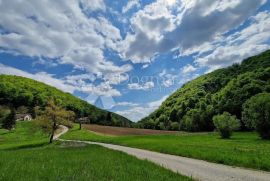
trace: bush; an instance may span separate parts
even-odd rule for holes
[[[214,116],[213,119],[214,124],[217,130],[220,134],[222,138],[230,138],[232,134],[233,131],[239,129],[240,125],[239,119],[238,121],[236,118],[236,116],[233,116],[227,112],[222,113],[224,114]]]
[[[179,130],[179,123],[177,122],[172,122],[170,126],[170,130],[177,131]]]
[[[261,93],[252,97],[248,100],[247,100],[243,106],[242,118],[246,126],[250,128],[256,129],[260,135],[262,139],[270,139],[270,93]]]

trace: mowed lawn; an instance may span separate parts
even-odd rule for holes
[[[0,129],[0,180],[21,180],[32,181],[39,180],[78,180],[121,181],[132,180],[130,181],[149,180],[157,181],[155,180],[193,180],[165,169],[150,162],[141,160],[121,152],[111,150],[98,146],[72,142],[56,142],[52,145],[47,144],[48,139],[48,135],[42,133],[33,131],[31,123],[18,123],[16,130],[9,132]]]
[[[181,133],[174,135],[156,135],[134,136],[112,136],[96,134],[87,130],[78,130],[77,124],[74,128],[60,138],[72,140],[86,140],[93,141],[110,143],[133,147],[145,149],[159,152],[182,156],[200,159],[223,164],[244,167],[270,171],[270,141],[265,140],[261,140],[257,134],[253,132],[247,132],[243,133],[238,132],[233,135],[232,138],[227,140],[221,139],[217,133]]]

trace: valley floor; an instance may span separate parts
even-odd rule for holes
[[[32,122],[24,122],[16,124],[16,130],[8,131],[0,129],[0,180],[24,180],[28,181],[35,180],[77,180],[122,181],[131,180],[129,181],[148,180],[167,180],[192,180],[191,178],[185,177],[156,165],[148,161],[138,159],[121,152],[111,150],[95,145],[90,145],[82,143],[70,143],[57,141],[53,144],[48,145],[48,135],[45,134],[32,128]]]
[[[236,167],[226,166],[225,165],[212,163],[200,160],[183,157],[166,154],[134,148],[129,147],[103,143],[84,141],[61,140],[68,142],[84,143],[92,145],[98,145],[114,150],[120,151],[136,157],[143,160],[148,160],[169,169],[173,171],[201,181],[229,181],[227,180],[234,181],[269,181],[270,176],[270,172],[265,172],[246,169]]]
[[[91,131],[85,129],[79,130],[77,125],[72,129],[61,137],[62,139],[75,140],[81,140],[98,142],[109,143],[143,149],[163,153],[199,159],[227,165],[244,167],[268,171],[270,171],[270,141],[261,140],[256,133],[250,132],[239,132],[234,134],[231,139],[228,140],[220,139],[219,135],[215,133],[180,133],[172,135],[151,135],[129,136],[112,136],[97,134]]]

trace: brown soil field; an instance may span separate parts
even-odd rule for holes
[[[90,124],[85,124],[81,126],[86,129],[100,134],[113,135],[119,136],[124,135],[152,135],[169,134],[177,134],[180,132],[176,131],[172,131],[156,130],[145,129],[129,128],[119,127],[105,126]]]

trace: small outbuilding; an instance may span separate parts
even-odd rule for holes
[[[89,117],[81,117],[83,118],[78,118],[76,122],[84,124],[90,123],[90,121]]]
[[[29,114],[16,114],[15,117],[16,121],[32,121],[32,116]]]

